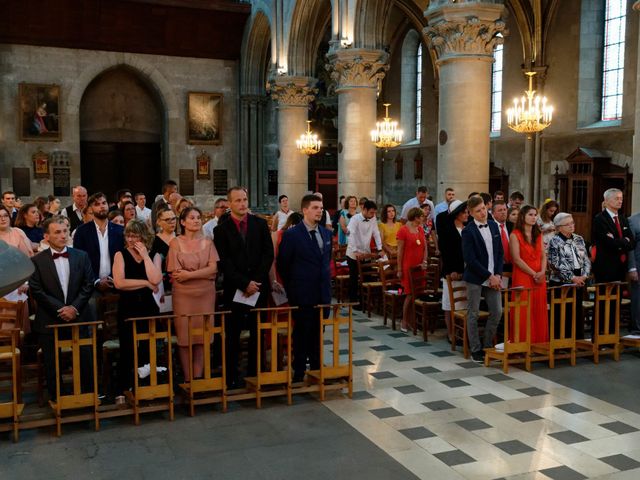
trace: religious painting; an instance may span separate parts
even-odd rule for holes
[[[60,122],[60,85],[33,84],[21,83],[19,87],[19,136],[21,141],[61,141]]]
[[[39,149],[32,156],[33,165],[34,171],[34,178],[49,178],[50,174],[49,159],[49,154],[46,153]]]
[[[207,179],[207,180],[211,178],[210,171],[210,164],[211,160],[210,157],[206,151],[202,150],[201,154],[197,156],[197,179]]]
[[[222,94],[217,93],[188,92],[187,119],[187,140],[189,144],[221,144]]]

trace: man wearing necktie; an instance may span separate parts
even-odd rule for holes
[[[504,261],[503,272],[512,272],[512,265],[509,247],[509,236],[513,228],[513,224],[507,221],[507,215],[508,209],[505,201],[501,200],[496,200],[493,204],[493,220],[498,224],[504,253]]]
[[[632,281],[637,280],[637,272],[634,265],[630,267],[628,263],[629,257],[636,245],[636,241],[627,219],[621,212],[623,201],[623,194],[621,190],[614,188],[610,188],[604,192],[604,209],[594,217],[592,238],[596,251],[596,256],[593,268],[596,283],[603,283],[619,281],[626,281],[627,272]],[[614,331],[614,322],[610,322],[610,334]]]
[[[69,232],[66,221],[60,217],[52,217],[43,222],[44,240],[50,245],[50,249],[45,250],[31,258],[36,268],[29,282],[31,292],[38,306],[34,325],[43,353],[46,380],[50,398],[55,400],[56,394],[54,330],[46,327],[53,324],[85,322],[94,320],[94,311],[88,304],[93,292],[93,272],[88,254],[82,250],[66,247]],[[91,353],[89,347],[82,347],[81,352],[82,369],[81,376],[83,392],[91,391],[92,380],[91,375]],[[61,329],[60,334],[70,333]]]
[[[277,257],[277,268],[285,289],[290,305],[298,307],[293,313],[295,324],[293,334],[293,381],[298,382],[303,380],[308,362],[311,370],[317,370],[320,365],[320,330],[318,305],[331,303],[331,283],[330,266],[332,243],[332,233],[320,224],[323,217],[323,202],[317,195],[307,195],[302,198],[301,207],[303,214],[303,221],[283,234]]]

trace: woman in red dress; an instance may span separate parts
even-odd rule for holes
[[[422,225],[424,217],[424,213],[421,208],[415,207],[410,209],[407,215],[408,222],[400,228],[397,234],[398,246],[398,277],[400,278],[402,287],[406,295],[403,307],[403,316],[401,326],[401,331],[406,332],[409,326],[414,324],[414,312],[412,307],[413,297],[410,286],[410,271],[411,267],[422,264],[426,265],[427,257],[426,239]]]
[[[546,289],[546,274],[547,259],[540,228],[537,224],[537,208],[528,205],[521,208],[513,231],[510,236],[510,249],[513,265],[512,287],[523,287],[531,290],[531,343],[543,343],[549,341]],[[526,310],[523,306],[520,316],[520,326],[521,338],[513,339],[514,331],[513,326],[510,326],[510,341],[523,341],[526,334]],[[512,323],[515,316],[515,312],[511,311],[510,315]],[[527,298],[526,293],[522,299]]]

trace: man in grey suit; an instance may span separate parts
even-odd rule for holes
[[[635,335],[640,335],[640,283],[638,277],[637,267],[640,266],[640,242],[637,242],[634,249],[629,256],[628,270],[629,282],[631,297],[631,323],[629,326],[629,333]],[[636,213],[628,218],[629,226],[633,234],[636,239],[640,238],[640,213]]]
[[[93,309],[87,304],[92,295],[94,277],[88,255],[85,251],[65,247],[69,233],[66,221],[58,216],[47,219],[44,223],[44,239],[50,245],[50,249],[45,250],[31,258],[35,268],[29,282],[31,292],[38,306],[35,318],[35,328],[43,353],[47,386],[51,399],[56,399],[56,375],[54,334],[53,329],[46,327],[55,324],[90,321],[94,320]],[[84,392],[92,391],[91,353],[89,347],[81,347],[82,370],[81,374],[82,388]]]

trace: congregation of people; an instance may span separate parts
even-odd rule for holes
[[[539,208],[526,204],[520,192],[471,193],[463,200],[453,188],[446,188],[443,199],[435,206],[424,186],[399,209],[390,203],[379,208],[373,200],[352,196],[340,197],[340,208],[332,215],[325,209],[321,193],[305,194],[297,212],[285,194],[278,198],[278,209],[268,220],[251,212],[246,188],[233,187],[206,212],[179,194],[177,183],[168,179],[149,209],[145,194],[125,189],[118,191],[113,204],[101,191],[90,194],[80,184],[72,189],[73,203],[63,209],[57,197],[39,198],[23,206],[11,190],[3,193],[0,209],[0,238],[32,258],[36,273],[12,295],[31,295],[35,309],[33,329],[42,348],[49,397],[56,398],[55,356],[51,323],[93,321],[97,298],[108,293],[119,293],[117,327],[120,350],[117,368],[116,395],[133,387],[134,375],[148,376],[149,352],[140,347],[135,366],[131,318],[156,316],[161,312],[173,311],[178,354],[185,382],[202,376],[205,361],[202,336],[189,339],[188,315],[195,327],[210,317],[192,317],[222,309],[230,311],[226,325],[226,375],[228,388],[242,387],[244,376],[255,376],[258,335],[254,308],[273,306],[277,294],[293,306],[293,382],[303,382],[306,370],[319,368],[321,343],[317,306],[331,303],[336,251],[342,249],[346,262],[342,268],[349,273],[348,298],[356,310],[364,309],[359,271],[361,261],[397,261],[398,292],[404,296],[401,329],[404,333],[414,327],[414,299],[409,273],[417,267],[424,269],[436,258],[443,286],[442,311],[452,343],[450,287],[466,286],[467,331],[472,360],[484,361],[483,349],[492,347],[503,313],[502,290],[522,286],[531,301],[531,343],[543,343],[550,338],[546,287],[573,284],[582,296],[588,282],[629,282],[632,303],[630,333],[640,334],[640,285],[637,272],[640,252],[635,240],[640,233],[640,212],[627,219],[622,213],[623,192],[611,188],[604,193],[602,211],[593,219],[591,249],[577,232],[571,212],[563,212],[558,202],[549,199]],[[482,299],[489,314],[482,337],[477,323]],[[242,365],[241,332],[249,331],[247,366]],[[582,310],[578,311],[575,337],[585,338]]]

